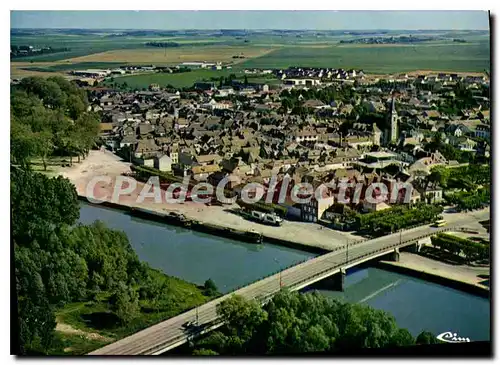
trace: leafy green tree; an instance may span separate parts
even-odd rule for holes
[[[435,335],[428,331],[423,331],[417,336],[416,340],[416,344],[418,345],[422,345],[422,344],[426,345],[431,344],[438,344],[439,342]]]
[[[401,328],[396,330],[396,331],[392,336],[390,341],[390,345],[395,346],[410,346],[415,345],[415,340],[411,334],[407,329],[406,329]]]
[[[204,295],[211,297],[212,296],[216,296],[218,293],[218,289],[215,283],[212,279],[209,279],[205,281],[204,286]]]
[[[54,148],[52,137],[51,133],[47,131],[43,131],[34,134],[35,146],[35,150],[37,155],[41,157],[43,165],[45,172],[47,169],[47,158],[52,152]]]
[[[195,349],[192,354],[196,356],[215,356],[219,355],[218,353],[212,350],[208,349],[203,349],[204,348],[200,349]]]
[[[109,301],[111,305],[112,309],[122,323],[128,323],[132,321],[139,313],[140,309],[138,299],[138,294],[133,288],[127,287],[124,283],[120,282],[116,291],[111,297]]]
[[[26,244],[28,237],[33,237],[34,232],[54,226],[65,224],[71,225],[75,223],[79,216],[79,206],[75,188],[67,179],[60,177],[50,179],[44,175],[18,169],[14,168],[11,172],[11,215],[17,219],[12,219],[12,237],[21,245]]]
[[[68,115],[74,120],[78,119],[85,111],[86,110],[86,106],[83,100],[78,96],[73,94],[69,96],[67,101]]]
[[[11,150],[10,154],[11,158],[11,163],[17,164],[24,168],[28,168],[32,158],[36,156],[37,150],[35,137],[31,130],[30,126],[25,124],[20,123],[16,117],[11,117],[11,121],[10,140]]]
[[[343,303],[316,293],[310,294],[291,293],[284,290],[274,296],[262,309],[255,301],[248,301],[236,295],[218,305],[217,312],[226,323],[226,325],[195,344],[195,349],[209,349],[223,355],[228,354],[285,354],[365,348],[371,348],[393,346],[406,346],[414,344],[415,340],[407,330],[398,328],[393,317],[385,312],[362,305]]]

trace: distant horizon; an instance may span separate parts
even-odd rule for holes
[[[311,11],[270,10],[266,11],[245,10],[241,11],[230,10],[176,11],[163,10],[157,11],[10,11],[11,29],[85,29],[148,30],[284,30],[338,31],[371,30],[447,30],[451,31],[464,30],[474,30],[489,31],[489,11],[379,11],[337,11],[333,10]]]
[[[328,29],[305,29],[283,28],[264,28],[260,29],[256,28],[252,29],[248,28],[174,28],[170,29],[152,28],[109,28],[101,27],[97,28],[77,27],[39,27],[35,28],[25,27],[14,27],[10,30],[15,30],[19,29],[26,30],[44,30],[48,29],[53,30],[76,30],[80,29],[89,30],[98,30],[135,31],[139,30],[144,31],[213,31],[222,30],[267,31],[297,31],[312,32],[316,31],[320,32],[325,31],[344,31],[348,32],[367,31],[474,31],[489,32],[489,29],[476,29],[472,28],[468,29],[428,29],[424,28],[420,29],[404,29],[406,28],[390,29],[381,28],[375,29],[362,29],[364,28],[356,29],[341,28],[335,29],[334,28]]]

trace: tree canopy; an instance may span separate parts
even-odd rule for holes
[[[416,344],[415,338],[405,329],[398,328],[394,318],[386,312],[362,305],[345,303],[324,296],[316,292],[304,294],[283,290],[262,308],[255,300],[249,301],[235,295],[218,305],[217,312],[226,323],[223,327],[195,343],[193,354],[215,355],[272,354],[288,354],[310,352],[349,350],[364,348],[377,348],[393,346],[407,346]],[[429,331],[418,336],[420,343],[431,343]]]
[[[84,90],[80,89],[73,83],[61,77],[51,77],[46,79],[39,77],[28,77],[22,79],[20,83],[12,87],[11,94],[11,161],[24,167],[28,166],[33,158],[40,157],[45,169],[47,168],[46,161],[47,157],[53,154],[69,156],[71,163],[73,156],[84,157],[94,145],[99,132],[99,115],[87,111],[88,104],[87,97]]]

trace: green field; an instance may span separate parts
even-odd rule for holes
[[[152,41],[160,42],[165,41],[174,41],[182,45],[182,47],[198,47],[217,44],[232,45],[240,45],[244,44],[242,40],[236,40],[227,36],[223,39],[210,39],[198,37],[189,38],[155,37],[111,37],[104,35],[100,36],[94,35],[51,35],[41,36],[15,36],[11,37],[11,45],[26,45],[47,46],[55,48],[69,48],[71,51],[17,58],[12,62],[50,62],[63,60],[113,50],[146,48],[145,43]],[[146,47],[152,49],[156,49],[153,47]]]
[[[419,70],[427,70],[464,71],[479,72],[490,69],[490,54],[489,43],[481,42],[472,44],[445,43],[428,45],[404,46],[363,46],[359,45],[337,46],[322,48],[313,48],[299,47],[278,49],[266,55],[243,62],[240,66],[245,67],[268,68],[286,68],[292,66],[315,67],[349,68],[362,69],[367,72],[374,73],[388,73]]]
[[[105,81],[104,84],[107,85],[114,83],[122,84],[126,82],[129,88],[136,89],[140,89],[147,88],[151,83],[156,83],[164,87],[168,85],[171,85],[177,88],[190,87],[197,81],[208,81],[213,77],[226,77],[233,73],[237,76],[242,76],[242,72],[237,70],[222,70],[218,71],[210,70],[194,70],[190,72],[174,74],[164,73],[152,73],[146,74],[115,77],[113,81]]]
[[[16,34],[11,37],[11,45],[25,45],[48,46],[56,48],[66,47],[71,51],[16,59],[12,62],[43,62],[67,60],[68,64],[52,66],[44,70],[41,64],[33,71],[63,71],[80,68],[97,68],[111,66],[114,59],[88,59],[95,62],[84,62],[77,60],[80,64],[71,65],[71,58],[115,50],[131,50],[131,58],[134,50],[144,50],[146,41],[167,41],[176,42],[182,46],[173,48],[178,52],[186,49],[186,54],[198,49],[202,60],[204,52],[208,52],[212,57],[218,46],[231,47],[239,47],[238,50],[254,47],[276,48],[271,52],[257,58],[250,58],[236,67],[285,68],[290,66],[348,68],[362,69],[371,73],[389,73],[418,70],[471,71],[479,72],[490,68],[490,57],[489,36],[487,32],[462,31],[421,32],[395,31],[383,36],[393,35],[416,34],[442,37],[441,40],[415,44],[395,45],[370,45],[354,44],[342,45],[338,42],[343,39],[354,39],[358,37],[344,32],[302,32],[278,33],[274,31],[252,32],[242,36],[212,35],[206,32],[183,34],[168,37],[160,36],[110,36],[110,34],[52,34],[22,35]],[[198,74],[190,75],[162,75],[155,83],[188,86],[197,80]],[[129,79],[136,87],[151,83],[150,76],[142,75]],[[144,54],[144,61],[133,57],[134,63],[154,63]],[[467,43],[456,43],[451,41],[452,38],[466,39]],[[154,64],[166,64],[170,62],[159,62],[156,54]],[[121,56],[120,61],[127,61],[127,56]],[[152,47],[146,48],[157,51],[162,49]]]

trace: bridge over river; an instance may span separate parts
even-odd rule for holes
[[[268,300],[283,287],[293,290],[299,290],[317,282],[328,279],[341,290],[346,269],[382,256],[393,255],[393,259],[398,259],[399,249],[418,244],[419,240],[441,232],[453,230],[482,220],[489,219],[489,209],[455,220],[446,227],[438,228],[423,226],[378,238],[345,245],[331,252],[309,260],[253,283],[177,316],[159,323],[90,353],[90,355],[158,355],[183,344],[200,334],[208,332],[222,325],[216,313],[216,305],[235,294],[240,295],[248,299],[257,299],[263,303]],[[200,325],[199,330],[194,332],[183,328],[182,324],[196,319]]]

